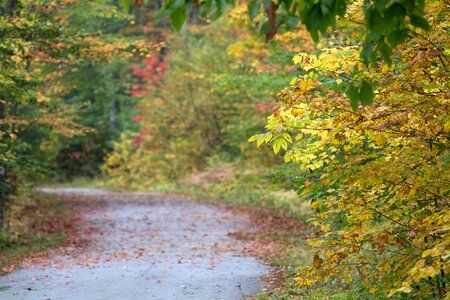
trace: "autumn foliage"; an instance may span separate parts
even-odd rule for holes
[[[292,59],[302,73],[291,82],[291,87],[280,92],[278,96],[283,105],[267,119],[267,133],[254,136],[249,140],[269,144],[275,153],[283,152],[285,163],[297,165],[301,176],[297,187],[299,196],[309,202],[316,213],[312,222],[318,229],[308,242],[315,250],[314,265],[301,268],[296,279],[299,285],[309,286],[334,276],[346,283],[360,277],[369,294],[406,295],[417,297],[445,297],[450,270],[449,255],[449,181],[449,79],[448,58],[449,37],[446,33],[448,22],[448,4],[429,1],[427,12],[432,29],[428,32],[418,30],[400,47],[392,64],[382,63],[369,67],[359,61],[359,46],[338,46],[321,49],[320,54],[300,53]],[[362,104],[374,103],[367,107],[352,103],[352,97],[360,98]]]

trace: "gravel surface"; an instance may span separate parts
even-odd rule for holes
[[[261,277],[268,273],[268,268],[255,258],[242,254],[244,244],[232,238],[229,234],[241,230],[253,230],[247,220],[214,207],[197,203],[190,200],[155,194],[135,194],[115,193],[94,189],[51,189],[47,188],[40,191],[78,198],[77,202],[88,207],[91,202],[102,201],[102,208],[87,209],[83,217],[85,221],[81,233],[88,236],[91,241],[84,251],[68,254],[60,254],[31,263],[26,263],[24,267],[0,278],[0,300],[37,299],[79,299],[86,300],[103,299],[107,300],[118,299],[241,299],[246,296],[255,294],[262,289]]]

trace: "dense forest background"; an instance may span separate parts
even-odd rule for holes
[[[209,1],[1,0],[0,9],[0,250],[22,243],[36,242],[36,235],[22,216],[27,207],[38,205],[32,188],[43,183],[72,181],[125,190],[180,192],[214,200],[268,208],[280,216],[296,219],[309,224],[302,232],[292,232],[279,264],[283,266],[284,289],[270,294],[271,298],[288,299],[303,296],[366,299],[448,298],[449,272],[450,117],[449,86],[449,3],[445,1],[349,1]]]

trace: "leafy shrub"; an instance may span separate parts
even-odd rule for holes
[[[446,296],[450,270],[449,253],[449,227],[450,215],[448,211],[450,147],[448,59],[449,36],[446,32],[448,28],[448,7],[445,3],[430,1],[428,5],[429,20],[433,29],[427,33],[419,31],[400,48],[397,58],[392,65],[380,63],[368,68],[359,61],[359,46],[334,47],[322,49],[319,55],[300,53],[293,60],[304,73],[292,81],[292,86],[280,92],[279,96],[283,104],[267,121],[267,132],[250,138],[259,144],[269,143],[275,153],[284,151],[284,160],[300,168],[298,190],[300,197],[311,202],[311,206],[316,212],[313,223],[318,229],[308,242],[316,251],[313,265],[301,268],[297,278],[298,285],[310,286],[327,278],[337,278],[345,283],[359,277],[370,294],[400,295],[426,298]]]

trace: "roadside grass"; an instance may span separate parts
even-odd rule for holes
[[[69,180],[61,180],[60,178],[54,177],[42,182],[35,183],[36,185],[40,185],[51,188],[60,188],[64,187],[79,188],[106,188],[104,180],[100,177],[91,178],[89,177],[76,177]]]
[[[15,268],[20,261],[25,257],[29,255],[38,253],[48,248],[62,245],[66,239],[66,228],[71,226],[72,215],[68,205],[54,196],[40,194],[29,191],[25,193],[21,191],[20,196],[11,199],[5,221],[5,228],[0,229],[0,274],[8,272]]]

